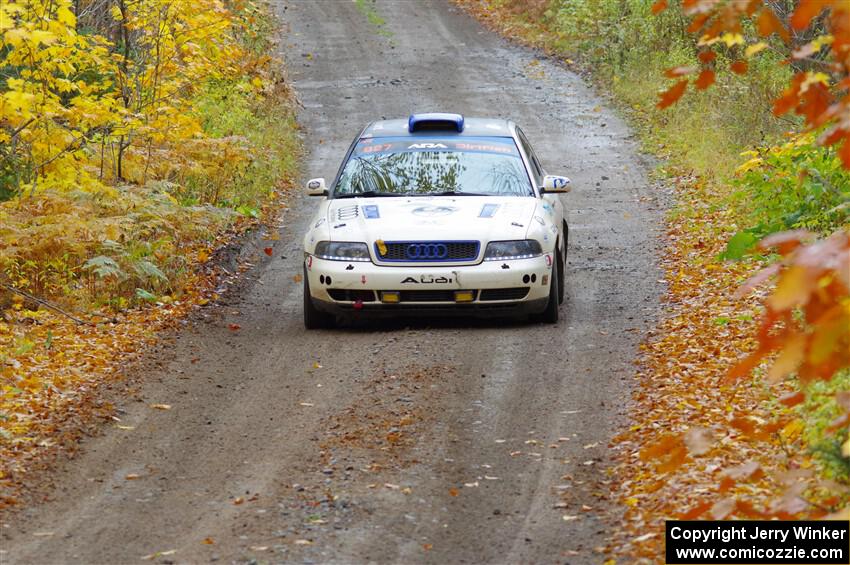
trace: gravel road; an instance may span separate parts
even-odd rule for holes
[[[300,114],[307,148],[303,177],[333,176],[350,139],[371,119],[408,116],[413,111],[452,111],[470,115],[511,117],[524,128],[549,172],[571,176],[574,190],[563,198],[569,211],[570,237],[566,302],[557,326],[496,322],[413,320],[306,333],[301,322],[300,239],[314,201],[299,197],[283,220],[273,259],[260,260],[237,291],[221,303],[207,308],[145,359],[135,396],[121,403],[123,429],[108,427],[58,470],[48,501],[31,507],[2,524],[2,563],[134,563],[154,553],[151,562],[539,562],[600,563],[605,558],[595,551],[618,522],[618,508],[608,500],[608,442],[623,425],[637,344],[658,308],[660,274],[655,257],[662,211],[630,131],[579,77],[535,52],[508,44],[446,1],[303,1],[276,4],[286,28],[280,47],[304,107]],[[152,403],[171,404],[171,410],[152,410]]]

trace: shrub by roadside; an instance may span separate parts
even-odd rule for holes
[[[275,220],[296,173],[299,150],[294,99],[279,61],[269,57],[277,27],[270,6],[264,2],[204,0],[200,2],[146,0],[130,4],[107,0],[42,2],[36,0],[0,5],[0,69],[0,201],[0,327],[0,508],[18,503],[33,469],[61,449],[74,449],[77,438],[97,419],[111,414],[97,390],[119,376],[128,359],[194,307],[215,299],[218,270],[211,263],[216,251],[248,229]],[[61,309],[86,322],[80,325],[59,313]]]

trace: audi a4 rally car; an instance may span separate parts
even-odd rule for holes
[[[372,122],[354,139],[332,184],[319,177],[307,182],[307,194],[323,198],[304,238],[304,323],[309,329],[334,326],[338,318],[367,314],[421,313],[439,315],[530,315],[549,324],[558,320],[559,305],[563,300],[568,228],[558,193],[569,192],[570,182],[566,177],[547,175],[519,127],[507,120],[468,118],[455,114],[417,114],[405,119]]]

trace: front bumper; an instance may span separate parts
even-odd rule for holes
[[[544,310],[548,300],[553,258],[550,254],[530,259],[499,261],[485,261],[475,265],[455,266],[381,266],[368,262],[329,261],[310,256],[305,257],[305,265],[312,300],[318,309],[338,315],[365,312],[378,315],[408,312],[426,312],[437,315],[457,315],[496,316],[537,313]],[[455,291],[472,291],[471,302],[468,294],[459,302]],[[398,293],[398,302],[386,302],[384,293],[393,294]]]

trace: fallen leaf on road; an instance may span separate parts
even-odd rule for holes
[[[587,505],[582,505],[581,507],[582,511],[592,511],[593,509],[593,508]]]
[[[118,425],[116,426],[118,429],[125,430],[133,430],[136,428],[133,426]]]
[[[202,539],[202,543],[208,545],[212,545],[215,543],[213,539],[210,537],[208,537],[203,540]]]
[[[34,536],[39,537],[46,537],[53,536],[55,532],[49,531],[51,532],[37,532],[33,533]]]
[[[302,276],[301,274],[297,274],[293,276],[292,280],[297,283],[301,282],[302,280]]]
[[[313,403],[301,402],[300,405],[306,407],[313,407],[314,405]]]
[[[232,331],[236,331],[242,328],[241,327],[239,324],[235,323],[230,323],[228,326],[228,328]]]
[[[177,549],[167,550],[168,551],[157,552],[144,556],[140,559],[145,560],[150,560],[154,559],[158,557],[167,556],[175,554]]]
[[[168,404],[153,404],[152,403],[151,408],[159,410],[169,410],[173,407],[172,406]]]
[[[459,495],[459,490],[455,488],[450,488],[449,491],[450,496],[455,497]]]
[[[426,543],[422,544],[422,546],[425,551],[428,551],[432,549],[433,545],[429,543]]]
[[[135,480],[140,478],[140,475],[138,474],[130,473],[132,474],[127,474],[125,477],[126,480]]]
[[[234,505],[239,505],[243,503],[244,501],[245,500],[241,497],[237,497],[232,501]]]
[[[296,545],[312,545],[313,542],[311,540],[303,539],[298,539],[294,541],[295,546]]]
[[[499,480],[499,477],[492,476],[488,476],[486,475],[483,477],[487,480]]]
[[[561,517],[563,521],[573,521],[578,519],[580,517],[576,515],[565,515]]]
[[[250,549],[254,551],[266,551],[268,550],[268,546],[250,546]]]
[[[271,256],[273,253],[273,248],[271,247],[265,247],[264,250],[264,252],[267,256]]]
[[[599,442],[595,442],[583,446],[584,449],[591,449],[597,447],[599,444]]]
[[[654,531],[649,533],[645,534],[635,538],[634,538],[633,542],[638,543],[645,541],[654,537],[657,535]]]
[[[466,483],[463,485],[468,488],[478,487],[479,485],[478,481],[474,481],[476,482]]]
[[[312,364],[313,369],[318,369],[322,368],[322,366],[318,361],[314,361],[313,366]]]

